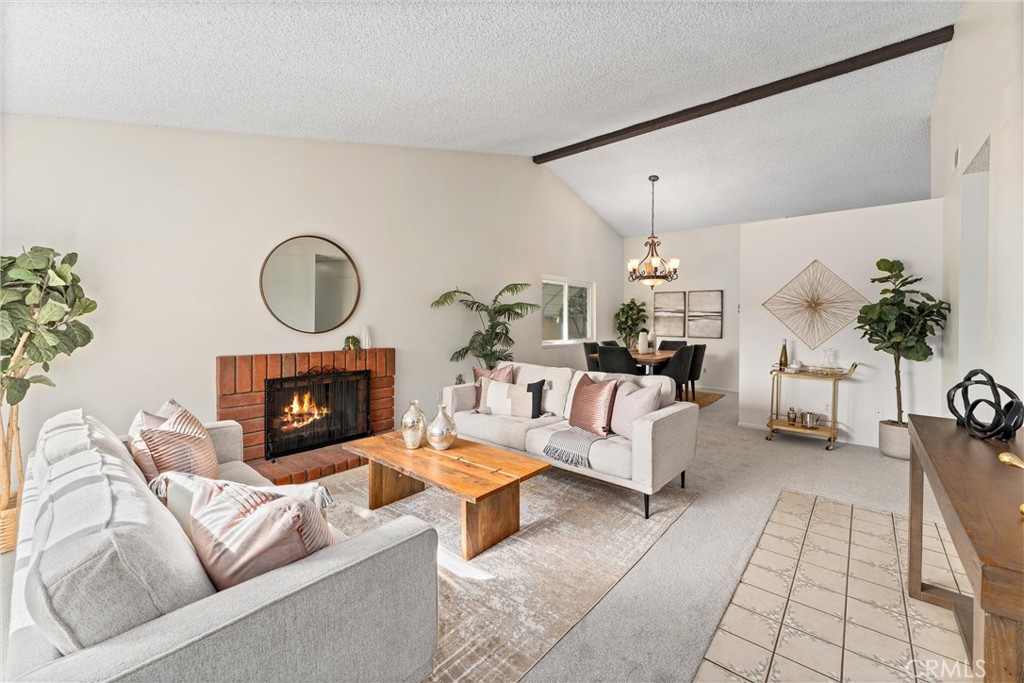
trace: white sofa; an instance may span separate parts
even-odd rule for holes
[[[27,465],[10,606],[8,657],[3,681],[418,681],[431,674],[437,639],[437,534],[426,522],[406,516],[225,590],[215,591],[178,523],[151,492],[124,444],[101,421],[71,410],[47,421]],[[218,458],[221,478],[254,485],[271,484],[242,461],[242,429],[236,421],[207,424]],[[58,645],[73,637],[72,647]]]
[[[644,496],[645,517],[649,515],[649,497],[676,477],[685,485],[685,471],[695,459],[698,410],[697,404],[674,401],[676,390],[674,379],[662,376],[619,375],[513,362],[513,382],[520,384],[532,383],[542,379],[551,382],[543,395],[542,410],[553,415],[534,419],[474,413],[476,387],[471,384],[448,386],[443,389],[443,399],[456,423],[459,435],[470,440],[496,445],[548,463],[553,466],[641,492]],[[543,450],[553,432],[569,428],[568,419],[576,386],[585,373],[597,382],[614,377],[644,386],[660,386],[662,407],[634,422],[632,440],[618,434],[594,443],[589,455],[591,468],[574,467],[544,455]]]

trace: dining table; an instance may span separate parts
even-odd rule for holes
[[[642,353],[635,349],[631,349],[630,353],[633,359],[639,364],[645,366],[646,374],[653,374],[655,368],[668,362],[674,355],[674,350],[653,350],[646,353]],[[589,354],[589,358],[593,360],[598,360],[598,354]]]

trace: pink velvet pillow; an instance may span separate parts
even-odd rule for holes
[[[473,367],[474,383],[476,386],[476,395],[475,399],[474,410],[479,410],[481,402],[481,388],[479,380],[485,377],[494,380],[511,384],[513,383],[513,373],[514,369],[513,365],[509,364],[493,370],[487,370],[477,367]]]
[[[612,415],[612,409],[617,387],[617,379],[611,379],[601,382],[594,382],[588,375],[584,374],[580,378],[573,396],[569,419],[570,426],[581,428],[592,433],[604,436],[610,433],[610,422]]]
[[[191,536],[196,553],[214,585],[221,590],[301,559],[333,543],[334,539],[329,526],[314,503],[307,499],[288,496],[231,482],[197,478],[192,501],[191,518]]]
[[[661,391],[658,386],[641,387],[629,381],[621,383],[616,393],[611,418],[611,428],[613,432],[632,440],[633,424],[637,419],[658,409],[660,405]]]

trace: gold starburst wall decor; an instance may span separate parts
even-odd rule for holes
[[[870,303],[867,299],[816,259],[806,268],[765,302],[763,306],[774,315],[803,342],[813,350],[857,318],[860,308]]]

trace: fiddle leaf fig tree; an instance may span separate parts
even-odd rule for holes
[[[469,354],[476,358],[485,369],[494,369],[500,361],[513,361],[511,349],[515,343],[510,334],[510,322],[523,319],[532,312],[540,308],[537,304],[519,301],[505,302],[501,299],[506,296],[516,296],[530,287],[530,283],[511,283],[502,288],[489,303],[478,301],[468,292],[457,288],[444,293],[431,303],[432,308],[446,307],[459,303],[468,310],[476,313],[479,317],[481,327],[473,332],[467,344],[454,352],[450,358],[451,362],[462,362]]]
[[[0,510],[11,507],[12,490],[12,459],[18,482],[23,482],[23,460],[20,442],[19,407],[33,385],[55,386],[53,382],[45,373],[49,372],[51,362],[61,355],[68,355],[91,342],[94,333],[79,318],[94,311],[97,306],[95,301],[86,297],[74,269],[78,256],[74,252],[61,256],[53,249],[35,246],[19,255],[0,257],[0,406],[8,406],[6,421],[0,411],[0,494]]]
[[[926,292],[910,288],[923,278],[905,275],[903,262],[898,260],[880,259],[875,265],[885,275],[873,278],[871,282],[885,284],[881,292],[882,298],[861,308],[859,313],[857,329],[862,330],[862,337],[874,345],[874,349],[892,355],[894,360],[897,407],[897,425],[904,427],[901,374],[901,360],[924,361],[933,355],[933,351],[927,340],[939,330],[943,329],[951,306]]]
[[[644,325],[648,320],[646,308],[646,302],[637,302],[635,298],[631,298],[628,302],[623,303],[614,315],[614,323],[616,331],[626,347],[631,349],[635,347],[641,332],[650,332]]]

